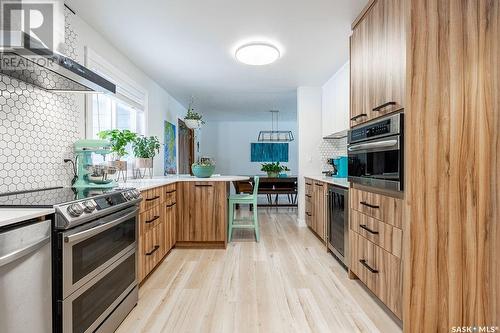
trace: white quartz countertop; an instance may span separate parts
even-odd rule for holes
[[[51,208],[0,208],[0,227],[4,227],[12,224],[47,215],[54,214],[55,210]]]
[[[307,175],[304,177],[309,178],[315,180],[324,182],[330,184],[335,185],[340,187],[349,188],[350,184],[347,178],[339,178],[329,177],[322,175]]]
[[[246,176],[232,176],[214,175],[208,178],[198,178],[193,176],[185,175],[180,175],[178,176],[171,176],[157,177],[141,179],[128,179],[127,182],[120,182],[118,186],[126,188],[132,187],[142,191],[161,186],[175,183],[180,182],[187,182],[185,181],[194,182],[192,181],[201,182],[212,182],[217,181],[221,182],[244,181],[250,178]]]

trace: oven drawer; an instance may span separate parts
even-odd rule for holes
[[[355,210],[350,210],[350,229],[361,235],[368,240],[384,249],[399,258],[401,258],[402,246],[402,230],[391,225],[384,223],[359,212]]]
[[[350,268],[367,287],[400,319],[402,316],[402,279],[401,260],[354,232],[350,232]]]
[[[173,205],[175,202],[176,204],[176,184],[172,184],[163,187],[165,204],[168,205]]]
[[[161,223],[155,227],[141,236],[140,240],[139,251],[139,281],[142,281],[155,267],[161,260],[165,252],[165,227],[164,223]]]
[[[155,206],[155,207],[140,213],[139,220],[139,227],[140,235],[142,235],[147,232],[148,232],[164,221],[164,214],[162,206]]]
[[[155,188],[143,191],[141,193],[143,197],[140,208],[141,212],[142,212],[158,205],[164,201],[164,195],[162,187],[157,187]]]
[[[381,221],[392,225],[399,228],[402,228],[403,207],[403,201],[399,199],[353,188],[350,191],[350,207],[355,210]]]

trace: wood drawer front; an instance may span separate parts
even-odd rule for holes
[[[165,251],[164,246],[164,239],[163,241],[164,233],[164,225],[165,224],[161,223],[141,236],[139,240],[139,275],[141,281],[154,269],[158,262],[160,262],[163,257]]]
[[[370,241],[396,256],[396,257],[401,258],[402,246],[402,230],[391,225],[384,223],[359,212],[355,210],[350,210],[350,227],[352,231],[354,231]]]
[[[305,178],[305,192],[306,198],[308,197],[310,198],[312,194],[313,188],[313,180],[309,179],[310,178]]]
[[[351,188],[349,191],[350,195],[350,207],[369,216],[399,228],[402,228],[403,201],[399,199],[387,196]]]
[[[402,279],[401,260],[351,230],[350,235],[350,268],[359,278],[398,318],[402,318]]]
[[[176,203],[177,199],[176,185],[175,184],[171,184],[164,187],[164,201],[166,205],[171,205],[175,203]]]
[[[162,211],[161,206],[156,206],[139,214],[139,230],[140,236],[147,232],[151,230],[161,223],[163,223],[164,215]]]
[[[156,206],[163,202],[163,192],[162,187],[159,187],[141,192],[143,199],[140,206],[141,211],[144,211]]]

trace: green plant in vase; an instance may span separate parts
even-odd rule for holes
[[[153,160],[154,156],[159,153],[160,147],[160,142],[156,136],[144,137],[146,136],[139,136],[134,140],[133,145],[133,151],[136,158],[136,166],[139,168],[153,168]]]
[[[126,149],[128,144],[132,143],[136,138],[137,134],[129,130],[121,130],[115,129],[113,130],[105,130],[98,133],[98,136],[100,139],[107,140],[111,143],[111,149],[114,154],[114,161],[111,163],[119,170],[127,170],[126,161],[121,161],[121,158],[129,154]]]
[[[207,178],[211,177],[215,170],[215,162],[212,158],[203,157],[197,162],[193,163],[191,168],[192,170],[193,175],[200,178]]]
[[[184,121],[187,127],[191,129],[196,129],[200,128],[202,124],[206,124],[205,123],[202,118],[202,115],[195,111],[194,106],[193,108],[194,102],[194,98],[192,98],[188,108],[186,116],[184,117]]]
[[[261,172],[262,171],[263,171],[267,173],[268,177],[273,178],[274,178],[278,177],[281,172],[284,171],[289,171],[289,169],[285,166],[280,164],[280,162],[275,162],[271,163],[266,163],[262,164]]]

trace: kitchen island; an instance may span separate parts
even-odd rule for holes
[[[198,178],[190,176],[166,176],[149,179],[136,179],[121,183],[119,187],[131,187],[136,188],[141,192],[143,199],[140,206],[138,233],[138,259],[139,281],[144,280],[162,260],[172,248],[226,248],[228,237],[227,233],[228,225],[228,199],[230,182],[248,180],[248,177],[240,176],[213,176],[209,178]]]

